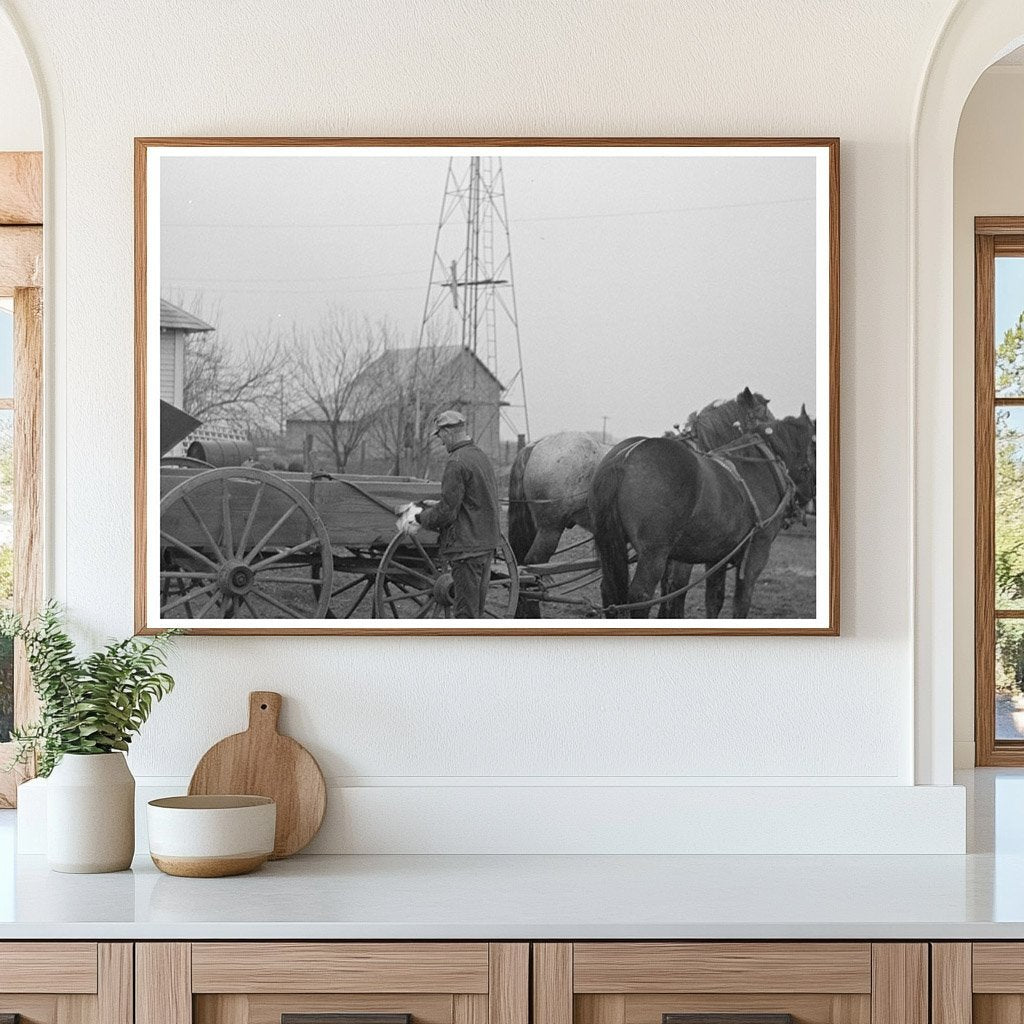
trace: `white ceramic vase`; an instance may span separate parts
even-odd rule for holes
[[[130,867],[134,852],[135,830],[134,819],[135,781],[121,752],[87,755],[65,754],[47,780],[47,859],[49,867],[55,871],[73,873],[98,873],[124,870]]]

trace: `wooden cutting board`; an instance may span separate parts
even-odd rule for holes
[[[258,795],[273,798],[277,805],[275,845],[271,859],[281,859],[300,851],[310,842],[320,828],[326,809],[326,789],[322,772],[312,755],[295,740],[278,733],[278,723],[282,702],[281,694],[267,691],[256,691],[249,694],[249,724],[247,730],[227,737],[216,744],[201,758],[193,774],[188,791],[189,795],[234,794]]]

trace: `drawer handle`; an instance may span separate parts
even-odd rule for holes
[[[349,1013],[285,1013],[281,1015],[281,1024],[412,1024],[412,1015],[408,1013],[370,1013],[353,1012]],[[0,1020],[0,1024],[7,1024],[7,1022]]]
[[[662,1018],[662,1024],[794,1024],[793,1016],[788,1013],[663,1013]]]

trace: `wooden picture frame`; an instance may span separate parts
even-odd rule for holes
[[[139,633],[151,633],[171,625],[204,634],[483,635],[839,635],[839,140],[834,138],[139,138],[135,140],[136,515],[136,628]],[[172,303],[172,285],[200,281],[204,293],[218,290],[209,286],[220,266],[187,275],[203,251],[225,252],[229,237],[260,228],[287,229],[285,221],[257,224],[242,204],[250,186],[236,189],[229,177],[243,160],[282,160],[281,167],[298,168],[289,159],[335,161],[348,174],[338,157],[382,161],[382,183],[403,160],[451,158],[442,200],[442,179],[433,184],[443,212],[437,219],[434,259],[423,251],[423,269],[430,267],[428,280],[420,286],[427,294],[412,373],[421,375],[424,329],[431,314],[431,303],[447,301],[455,311],[446,311],[452,323],[461,316],[462,344],[438,344],[431,353],[445,351],[445,360],[477,361],[485,368],[474,373],[485,379],[486,370],[501,391],[493,401],[496,417],[518,405],[506,397],[518,380],[526,409],[522,348],[518,373],[507,373],[478,346],[477,326],[473,326],[472,344],[466,344],[465,323],[473,321],[466,309],[479,310],[481,289],[512,285],[511,245],[506,260],[499,255],[492,257],[486,274],[479,270],[488,246],[500,250],[502,230],[508,238],[510,217],[498,207],[489,227],[481,229],[479,215],[467,212],[465,226],[458,223],[467,240],[464,261],[442,256],[441,233],[453,222],[445,219],[450,199],[454,210],[458,203],[470,211],[481,203],[504,203],[504,160],[563,161],[569,175],[585,167],[589,174],[604,159],[609,183],[626,173],[624,159],[649,160],[652,176],[669,177],[685,166],[688,174],[700,161],[719,161],[715,171],[747,160],[743,172],[751,183],[749,196],[725,191],[729,185],[716,185],[715,201],[660,211],[655,207],[625,213],[604,208],[578,216],[546,218],[542,215],[533,220],[604,219],[610,225],[616,218],[729,210],[730,230],[714,233],[727,266],[726,244],[758,246],[759,266],[768,271],[775,260],[781,261],[789,234],[806,239],[800,294],[813,328],[800,339],[814,353],[813,369],[803,363],[801,373],[814,382],[805,392],[803,414],[808,424],[799,444],[811,442],[808,455],[782,467],[789,470],[780,474],[780,438],[772,424],[800,418],[801,402],[782,398],[777,419],[758,393],[761,387],[752,369],[735,368],[735,389],[709,386],[699,402],[729,399],[743,403],[748,395],[759,411],[747,423],[746,412],[731,425],[752,441],[750,456],[737,457],[738,448],[729,447],[734,467],[744,460],[770,464],[778,487],[774,502],[768,497],[754,497],[749,486],[730,469],[736,493],[729,500],[744,503],[749,532],[739,534],[740,543],[691,577],[691,584],[701,579],[702,571],[725,572],[731,581],[757,560],[747,554],[754,547],[754,538],[793,520],[797,512],[813,509],[810,597],[805,587],[795,609],[779,598],[774,606],[768,598],[759,612],[756,585],[750,618],[633,617],[634,604],[649,603],[652,607],[662,604],[661,595],[680,591],[679,578],[669,576],[649,591],[650,602],[642,601],[631,591],[628,600],[601,592],[600,583],[586,581],[578,589],[587,588],[584,599],[559,591],[563,562],[533,559],[525,572],[518,564],[511,545],[498,546],[483,618],[461,620],[455,618],[432,618],[451,613],[454,587],[439,557],[436,535],[423,532],[422,555],[402,554],[410,546],[399,544],[396,555],[388,534],[395,526],[376,521],[385,513],[392,518],[401,503],[440,497],[441,468],[426,472],[371,470],[369,482],[349,469],[327,472],[316,463],[321,454],[319,433],[329,421],[317,404],[311,412],[286,411],[283,397],[278,421],[281,445],[265,458],[255,432],[244,430],[223,442],[211,436],[208,450],[200,442],[203,430],[195,419],[178,419],[181,428],[176,434],[170,424],[175,410],[193,415],[200,403],[185,401],[184,370],[170,371],[171,357],[163,363],[168,388],[178,382],[162,422],[156,398],[161,382],[157,340],[178,331],[186,337],[217,337],[201,308],[182,309],[189,304],[187,297]],[[292,503],[297,513],[281,505],[296,533],[237,566],[236,549],[252,543],[250,535],[264,525],[259,517],[275,520],[262,503],[268,495],[289,493],[280,501]],[[274,561],[297,567],[299,555],[312,563],[297,570],[289,583],[313,597],[303,598],[301,617],[294,621],[274,612],[280,607],[294,616],[298,599],[279,588],[270,596],[246,601],[254,586],[253,565],[267,572]],[[441,407],[429,404],[446,389],[439,386],[428,402],[416,393],[415,412],[395,412],[395,418],[406,417],[402,440],[394,440],[394,449],[424,452],[423,439]],[[643,451],[661,451],[661,433],[692,437],[682,425],[689,409],[702,407],[693,399],[681,400],[677,417],[665,415],[653,426],[634,431],[623,422],[620,437],[636,433],[659,441]],[[795,195],[782,191],[770,200],[753,195],[766,182],[783,173],[783,161],[790,161],[811,182],[810,193]],[[242,270],[219,278],[221,292],[241,284],[257,306],[271,293],[263,271]],[[764,244],[771,229],[763,226],[757,208],[776,205],[778,218],[803,204],[801,233],[780,228],[777,218],[773,245]],[[471,423],[485,400],[466,386],[463,376],[457,386],[446,387],[450,405],[466,410]],[[518,501],[535,513],[543,499],[508,497],[503,474],[515,474],[515,459],[510,458],[502,465],[501,499],[511,509]],[[464,179],[453,170],[455,160],[497,161],[498,170],[486,182],[482,172],[470,170]],[[371,538],[352,527],[340,527],[323,509],[345,509],[348,524],[361,514],[377,533]],[[691,227],[691,254],[679,262],[701,267],[709,235]],[[393,384],[379,407],[397,408],[393,394],[405,395],[400,401],[411,403],[406,377]],[[633,272],[629,257],[616,265],[609,259],[606,270],[631,281]],[[198,480],[196,471],[204,469],[190,460],[202,455],[221,475]],[[494,429],[493,444],[507,453],[516,436]],[[391,450],[374,451],[364,441],[361,459],[392,459]],[[250,237],[262,240],[246,246],[246,253],[275,248],[257,230]],[[395,224],[326,223],[336,229],[386,228]],[[507,312],[516,325],[516,345],[519,345],[519,308],[513,291]],[[323,184],[322,166],[316,174],[324,195],[347,191],[332,177],[329,191]],[[702,616],[703,602],[691,595],[685,614]],[[386,362],[389,350],[398,363],[398,352],[413,349],[381,348],[374,366]],[[186,232],[207,233],[205,242],[179,242]],[[224,455],[224,448],[237,442],[250,456]],[[297,295],[308,278],[279,277],[278,282],[291,281]],[[307,429],[301,447],[290,442],[290,431]],[[798,468],[812,482],[791,487]],[[320,227],[309,218],[291,225],[303,230]],[[784,348],[774,353],[778,362],[797,358]],[[553,258],[552,267],[571,263],[565,252]],[[160,470],[161,456],[169,452],[176,463]],[[700,169],[707,181],[716,178],[710,163]],[[272,175],[282,190],[290,179],[283,173]],[[165,311],[166,323],[161,319],[161,300],[179,308]],[[268,469],[266,459],[280,456],[280,468]],[[186,194],[205,210],[199,220]],[[182,536],[160,527],[174,522]],[[670,204],[676,199],[669,188],[662,200]],[[276,289],[293,297],[280,300],[285,305],[295,297],[287,289]],[[232,468],[231,458],[251,464]],[[248,503],[245,515],[239,513],[238,502]],[[332,453],[343,468],[337,444]],[[458,326],[449,329],[449,335],[458,339]],[[381,430],[399,431],[389,421]],[[619,612],[621,618],[593,617]],[[201,351],[199,342],[181,342]],[[253,170],[236,179],[250,181]],[[292,492],[298,492],[307,503],[300,504]],[[213,206],[215,192],[224,199]],[[594,190],[578,189],[577,194],[591,194]],[[436,208],[422,213],[429,220]],[[187,452],[180,438],[190,439]],[[357,422],[354,411],[345,422]],[[802,526],[812,531],[804,514]],[[601,418],[591,411],[590,423]],[[437,455],[423,455],[422,464]],[[606,439],[602,430],[589,431]],[[496,309],[499,300],[486,299]],[[365,501],[368,511],[355,507]],[[401,466],[397,453],[392,464]]]

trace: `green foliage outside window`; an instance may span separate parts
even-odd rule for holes
[[[995,601],[997,609],[1024,607],[1024,428],[1023,411],[1000,408],[996,410],[995,439]],[[995,383],[997,397],[1024,396],[1024,311],[1007,331],[995,349]],[[1002,690],[1024,690],[1024,631],[1019,623],[1007,620],[996,620],[997,687]]]

